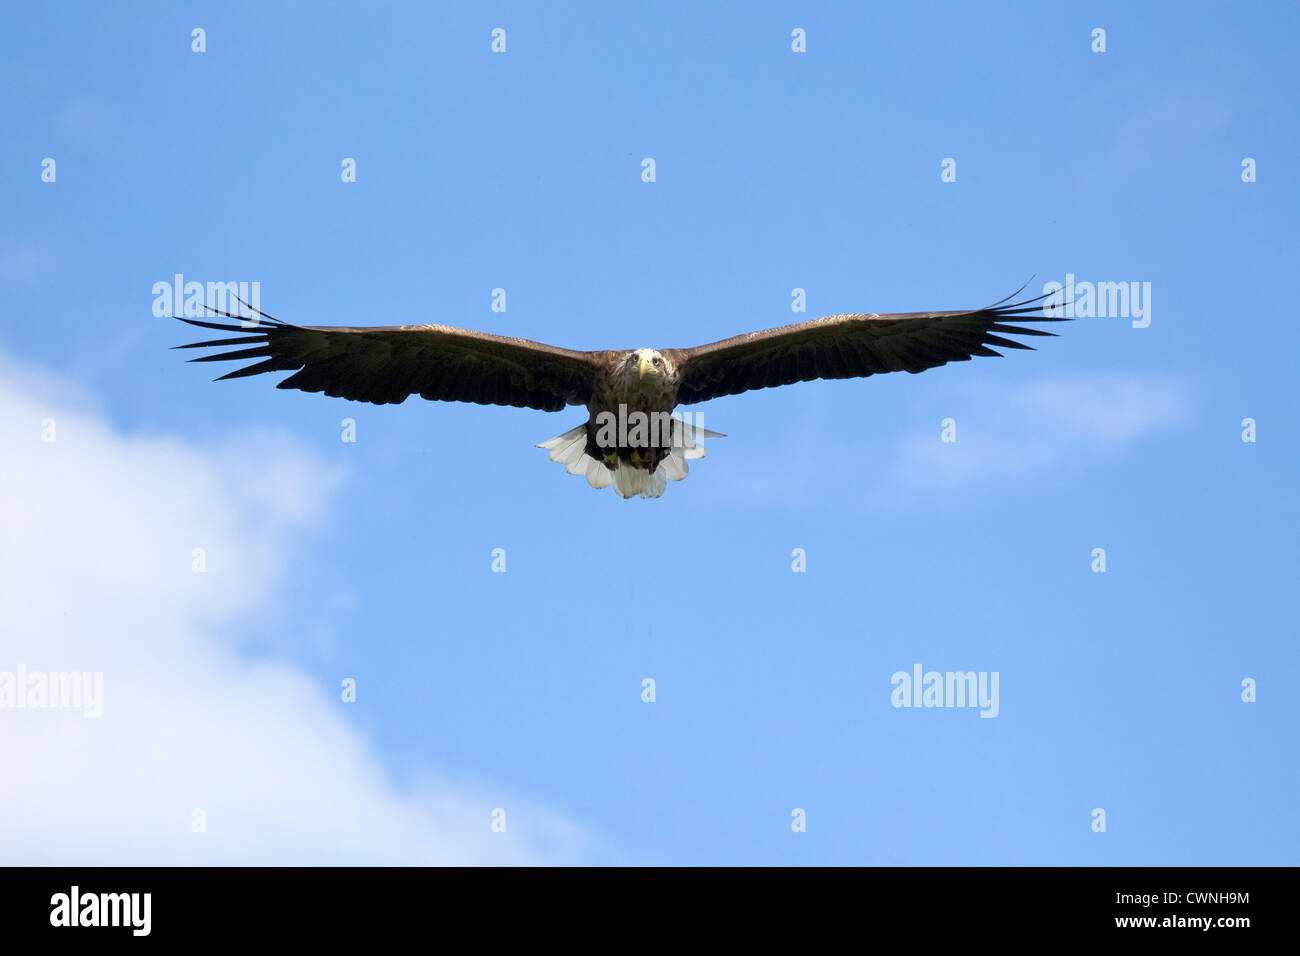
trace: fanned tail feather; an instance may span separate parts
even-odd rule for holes
[[[564,465],[570,475],[584,475],[591,488],[602,489],[612,486],[620,497],[654,498],[662,496],[669,481],[682,481],[689,472],[688,461],[704,458],[707,452],[698,439],[726,436],[673,417],[671,447],[653,472],[620,459],[612,469],[586,453],[587,425],[583,423],[560,435],[538,444],[539,448],[547,449],[550,460]]]

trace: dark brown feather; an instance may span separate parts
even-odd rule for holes
[[[186,319],[181,320],[197,326],[246,334],[241,338],[219,339],[180,347],[254,346],[200,356],[196,361],[264,359],[221,376],[229,379],[277,371],[294,372],[278,386],[379,404],[400,403],[413,393],[428,399],[528,407],[551,411],[589,401],[594,377],[607,353],[577,352],[531,341],[435,325],[379,327],[300,327],[267,317],[250,326]],[[227,318],[240,318],[220,311]]]
[[[786,385],[801,381],[862,377],[889,371],[917,373],[955,361],[965,361],[975,355],[1000,356],[991,346],[1032,350],[1032,346],[1004,337],[1008,335],[1054,335],[1042,330],[1006,324],[1007,318],[1017,322],[1065,321],[1059,317],[1030,314],[1041,311],[1041,297],[977,310],[918,313],[837,315],[742,335],[694,348],[666,350],[681,373],[678,404],[690,404],[754,389]]]
[[[292,372],[278,386],[379,404],[400,403],[414,393],[426,399],[504,405],[558,411],[567,405],[588,404],[599,379],[609,374],[628,353],[620,351],[580,352],[519,339],[437,325],[374,327],[300,327],[260,314],[257,324],[232,324],[185,318],[188,324],[241,335],[189,344],[180,348],[245,346],[193,359],[198,362],[261,359],[222,376],[231,379],[269,372]],[[1031,299],[974,310],[922,313],[837,315],[742,335],[694,348],[664,350],[680,377],[677,404],[691,404],[722,396],[817,379],[843,379],[895,371],[917,372],[975,356],[1000,356],[992,347],[1032,349],[1006,335],[1042,336],[1055,334],[1006,322],[1064,321],[1056,316],[1039,315],[1045,295]],[[231,320],[241,317],[210,309]]]

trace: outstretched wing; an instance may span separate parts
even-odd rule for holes
[[[975,310],[919,313],[837,315],[735,337],[690,349],[671,350],[671,356],[683,375],[677,399],[683,405],[755,389],[786,385],[801,381],[862,377],[885,372],[904,371],[916,373],[954,361],[965,361],[976,355],[1001,356],[991,346],[1021,349],[1033,349],[1004,335],[1049,336],[1055,333],[1005,323],[1009,320],[1021,322],[1060,321],[1065,319],[1029,313],[1040,312],[1045,295],[1032,299]]]
[[[413,393],[426,399],[504,405],[558,411],[571,404],[587,403],[596,369],[593,353],[568,350],[530,341],[436,325],[373,327],[301,327],[260,315],[255,324],[228,324],[184,318],[191,325],[242,334],[236,337],[193,343],[178,348],[242,346],[234,350],[204,355],[191,361],[260,360],[219,377],[224,380],[267,372],[294,372],[277,386],[378,404],[400,403]],[[241,318],[219,310],[209,309],[232,320]]]

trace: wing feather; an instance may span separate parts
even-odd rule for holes
[[[187,344],[179,348],[207,348],[246,347],[198,356],[195,362],[261,360],[223,375],[221,379],[239,378],[269,372],[291,372],[278,386],[377,404],[400,403],[413,394],[432,400],[495,404],[555,411],[588,401],[603,353],[573,351],[531,341],[436,325],[373,327],[300,327],[265,316],[252,326],[183,318],[190,325],[243,335]],[[217,310],[209,310],[233,320],[241,317]]]
[[[682,375],[678,403],[689,404],[753,389],[786,385],[801,381],[862,377],[885,372],[905,371],[915,373],[974,356],[1001,356],[992,346],[1028,350],[1034,347],[1006,336],[1050,336],[1056,333],[1012,323],[1067,320],[1063,317],[1041,314],[1043,296],[1011,303],[1013,295],[992,306],[975,310],[917,313],[837,315],[738,336],[694,348],[669,350]]]

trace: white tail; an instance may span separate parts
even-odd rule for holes
[[[563,464],[570,475],[584,475],[593,488],[602,489],[611,485],[621,497],[659,497],[665,492],[667,482],[685,479],[689,470],[688,461],[705,457],[706,451],[699,438],[721,438],[725,435],[673,418],[671,447],[654,472],[619,460],[613,470],[586,454],[587,425],[584,423],[556,437],[540,443],[536,447],[547,449],[550,460]]]

